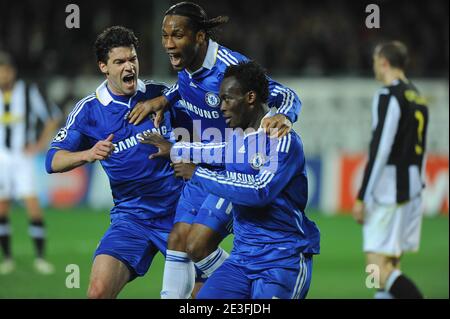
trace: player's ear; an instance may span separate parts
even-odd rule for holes
[[[201,31],[198,31],[196,35],[196,40],[198,44],[199,42],[199,44],[205,41],[206,39],[206,34],[204,30],[199,30]]]
[[[107,75],[109,74],[107,65],[104,62],[100,61],[99,60],[98,65],[100,70],[103,74]]]

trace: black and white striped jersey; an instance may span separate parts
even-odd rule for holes
[[[372,137],[370,145],[368,163],[365,169],[362,185],[357,198],[367,203],[372,201],[385,204],[403,203],[419,195],[425,185],[424,180],[424,157],[426,149],[426,137],[428,122],[428,110],[425,99],[421,96],[413,83],[396,80],[391,85],[382,88],[375,94],[372,109]]]
[[[35,143],[39,137],[44,124],[51,118],[58,118],[62,115],[55,105],[50,103],[40,91],[36,84],[29,84],[19,79],[15,84],[12,90],[8,92],[4,92],[0,90],[0,150],[20,151],[24,149],[27,145]]]

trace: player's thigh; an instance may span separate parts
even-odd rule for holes
[[[187,182],[183,188],[182,192],[177,204],[175,216],[174,220],[174,224],[181,223],[192,224],[197,215],[198,212],[208,194],[207,194],[197,185]]]
[[[139,276],[143,276],[147,272],[154,257],[158,250],[150,236],[153,231],[150,225],[145,224],[144,221],[136,220],[129,218],[113,218],[112,223],[102,238],[94,254],[95,257],[101,255],[108,255],[120,261],[126,265],[130,271],[130,281]]]
[[[101,254],[95,257],[91,272],[88,294],[89,298],[115,298],[130,278],[130,271],[127,266],[121,261],[109,255]]]
[[[217,269],[205,283],[196,296],[197,299],[250,299],[251,280],[246,276],[244,266],[232,263],[227,260]]]
[[[211,229],[217,233],[221,235],[222,239],[229,235],[232,231],[232,225],[233,221],[232,210],[233,207],[231,202],[223,198],[210,194],[209,194],[203,202],[195,219],[193,224],[198,224],[203,225]]]
[[[312,275],[312,257],[309,255],[305,255],[301,254],[298,258],[290,258],[281,262],[286,264],[290,268],[280,268],[274,267],[259,274],[258,278],[253,281],[251,299],[305,299],[310,287]]]

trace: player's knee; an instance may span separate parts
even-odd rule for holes
[[[181,251],[185,251],[186,247],[186,240],[188,232],[181,228],[174,227],[170,234],[169,233],[168,242],[168,249],[173,250]]]
[[[100,280],[93,279],[90,283],[87,294],[89,299],[101,299],[110,298],[109,293],[105,284]]]
[[[191,260],[197,262],[202,260],[207,257],[216,250],[218,246],[222,239],[221,235],[217,232],[209,227],[199,224],[194,224],[187,237],[186,246],[186,251]]]
[[[211,253],[215,250],[211,250],[208,246],[208,242],[203,240],[201,240],[197,237],[193,238],[192,237],[188,237],[186,245],[186,253],[188,254],[189,258],[195,262],[197,262],[205,258]]]

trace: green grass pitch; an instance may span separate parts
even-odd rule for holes
[[[56,273],[48,276],[36,274],[32,267],[34,253],[27,229],[28,225],[24,209],[15,206],[10,217],[13,231],[12,244],[13,252],[16,262],[16,269],[12,274],[0,277],[0,298],[85,298],[89,277],[93,253],[99,240],[109,225],[109,212],[79,208],[62,210],[50,209],[46,212],[46,220],[48,237],[47,258],[56,265]],[[327,216],[312,212],[307,215],[317,223],[321,231],[321,255],[314,258],[313,276],[308,298],[372,298],[374,291],[365,287],[364,257],[361,251],[361,228],[348,216]],[[449,298],[449,217],[424,218],[421,246],[419,253],[405,255],[402,260],[402,269],[409,276],[414,279],[427,298]],[[163,269],[163,258],[159,253],[146,276],[135,280],[127,285],[118,298],[159,298]],[[78,264],[80,271],[80,288],[66,288],[66,279],[68,274],[65,267],[70,264]],[[232,238],[228,237],[221,246],[229,250],[232,244]]]

